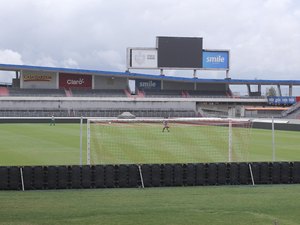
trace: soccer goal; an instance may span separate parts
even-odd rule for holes
[[[241,119],[201,118],[185,118],[163,119],[98,119],[95,118],[87,120],[87,164],[128,164],[161,163],[186,163],[247,161],[249,141],[252,124],[251,120]]]

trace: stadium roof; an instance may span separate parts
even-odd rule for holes
[[[68,68],[48,67],[38,66],[22,65],[4,64],[0,64],[0,70],[7,71],[14,71],[29,70],[40,71],[59,72],[63,73],[84,74],[102,75],[120,77],[125,77],[131,79],[149,79],[171,81],[193,82],[202,83],[216,83],[237,84],[235,85],[242,84],[251,84],[272,85],[300,85],[300,80],[277,80],[245,79],[213,79],[195,78],[177,77],[173,76],[155,75],[145,74],[139,73],[123,72],[103,71],[99,70],[77,69]]]

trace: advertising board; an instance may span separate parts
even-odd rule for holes
[[[202,68],[202,52],[203,38],[195,37],[157,37],[158,61],[158,68],[170,68],[191,69],[197,69]]]
[[[279,96],[272,96],[268,97],[268,104],[273,105],[292,105],[296,103],[296,97],[288,96],[281,97]]]
[[[137,79],[136,82],[136,88],[140,89],[141,90],[149,89],[154,90],[160,90],[161,88],[161,81],[157,80],[149,80]]]
[[[57,73],[53,72],[41,71],[27,70],[23,70],[21,74],[21,80],[20,84],[21,88],[40,89],[56,89],[57,87]]]
[[[157,49],[149,48],[150,49],[144,48],[129,48],[128,51],[128,59],[127,65],[128,63],[128,68],[143,69],[157,69]]]
[[[213,69],[228,70],[229,68],[229,51],[217,50],[204,50],[203,53],[203,58],[202,56],[203,61],[202,66],[203,64],[203,69]]]
[[[59,88],[86,88],[91,89],[92,87],[92,76],[90,75],[76,74],[60,73],[59,76]]]

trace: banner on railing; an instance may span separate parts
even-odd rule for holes
[[[296,97],[288,96],[284,97],[276,96],[269,96],[268,99],[268,104],[273,105],[292,105],[296,103]]]

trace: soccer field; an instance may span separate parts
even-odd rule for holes
[[[0,141],[1,145],[0,152],[0,165],[4,166],[15,165],[75,165],[79,164],[80,156],[80,124],[56,124],[56,126],[49,126],[49,124],[0,124]],[[218,134],[207,136],[201,134],[202,138],[208,138],[213,146],[224,145],[225,152],[217,152],[211,147],[207,149],[197,148],[192,140],[196,137],[195,132],[187,129],[195,129],[193,128],[180,128],[180,130],[172,129],[170,133],[162,133],[160,127],[155,130],[154,135],[156,135],[152,142],[148,139],[144,137],[145,133],[136,128],[127,138],[126,143],[122,138],[122,131],[112,133],[106,132],[105,139],[110,143],[114,143],[114,151],[109,159],[108,157],[106,163],[117,163],[128,162],[136,160],[146,163],[151,163],[154,157],[160,160],[155,162],[168,163],[181,162],[181,158],[186,157],[186,162],[204,162],[227,161],[226,145],[223,139]],[[272,161],[272,134],[270,130],[252,129],[249,137],[247,149],[249,161]],[[275,131],[276,161],[300,161],[300,152],[299,148],[300,144],[299,132],[291,131]],[[83,162],[86,162],[86,128],[84,125],[83,134]],[[137,142],[139,147],[135,150],[127,147],[128,142]],[[174,154],[174,149],[179,149],[178,154]],[[155,150],[149,150],[149,147],[155,146]],[[105,160],[101,152],[98,157],[100,157]],[[146,131],[152,132],[148,127]],[[181,148],[174,148],[179,145]],[[95,154],[92,150],[90,154]]]
[[[269,186],[256,186],[194,187],[137,189],[108,189],[86,190],[39,191],[15,192],[17,191],[0,192],[0,225],[32,225],[36,224],[43,225],[64,225],[68,224],[77,225],[81,224],[98,225],[130,225],[134,224],[147,225],[180,225],[184,224],[195,225],[274,225],[275,220],[280,225],[298,225],[300,220],[299,208],[300,196],[300,185],[271,185]]]

